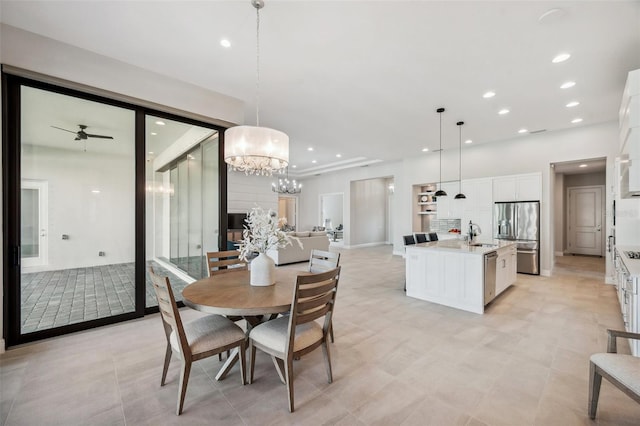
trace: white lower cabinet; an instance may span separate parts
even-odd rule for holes
[[[496,269],[496,296],[503,292],[505,290],[511,285],[515,283],[517,275],[517,253],[515,245],[497,250],[498,255]]]
[[[419,248],[407,247],[406,258],[406,292],[407,296],[477,313],[484,313],[483,260],[483,255],[471,255],[447,251],[423,250]]]

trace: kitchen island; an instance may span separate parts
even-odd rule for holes
[[[485,305],[516,281],[517,258],[515,242],[498,240],[486,242],[479,242],[471,245],[461,240],[447,240],[406,246],[406,292],[408,296],[483,315]],[[492,275],[491,266],[485,267],[485,258],[489,261],[489,265],[495,264],[495,274]],[[485,280],[486,271],[489,278]]]

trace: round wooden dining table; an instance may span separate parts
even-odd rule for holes
[[[297,276],[309,274],[310,272],[287,268],[276,268],[275,273],[276,283],[270,286],[250,286],[250,272],[246,270],[228,272],[214,275],[194,282],[185,287],[182,292],[183,301],[186,306],[205,313],[244,317],[247,322],[247,334],[253,326],[260,322],[260,315],[274,315],[290,311]],[[238,359],[238,350],[235,349],[216,376],[216,380],[222,380],[231,369]],[[282,380],[282,372],[278,372]]]
[[[290,310],[297,275],[298,276],[309,272],[286,268],[276,268],[275,272],[276,284],[269,286],[250,286],[250,272],[246,270],[217,274],[194,282],[183,289],[182,294],[185,305],[202,312],[234,316],[251,316],[282,313]]]

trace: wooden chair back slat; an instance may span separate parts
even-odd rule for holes
[[[331,290],[334,286],[333,280],[328,280],[330,281],[326,281],[318,283],[313,283],[312,282],[313,286],[309,286],[301,287],[299,291],[298,296],[299,300],[310,298],[323,294]]]
[[[209,252],[206,253],[207,263],[207,268],[208,276],[229,272],[244,270],[248,270],[248,266],[247,262],[239,258],[240,253],[236,250],[227,250],[229,251]]]
[[[316,310],[322,306],[326,305],[332,300],[333,296],[332,292],[330,291],[320,296],[308,299],[301,300],[300,298],[297,306],[298,314],[302,314],[312,310]]]
[[[324,272],[335,268],[339,266],[340,254],[321,250],[313,249],[310,256],[309,268],[309,272],[316,273]]]

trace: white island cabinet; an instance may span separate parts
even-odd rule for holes
[[[469,246],[466,241],[455,240],[433,242],[406,246],[406,292],[407,296],[440,304],[463,310],[480,314],[484,313],[484,290],[485,286],[484,277],[484,255],[491,252],[498,252],[498,261],[496,267],[496,296],[515,282],[516,256],[511,254],[516,251],[514,243],[506,241],[497,241],[479,246]]]

